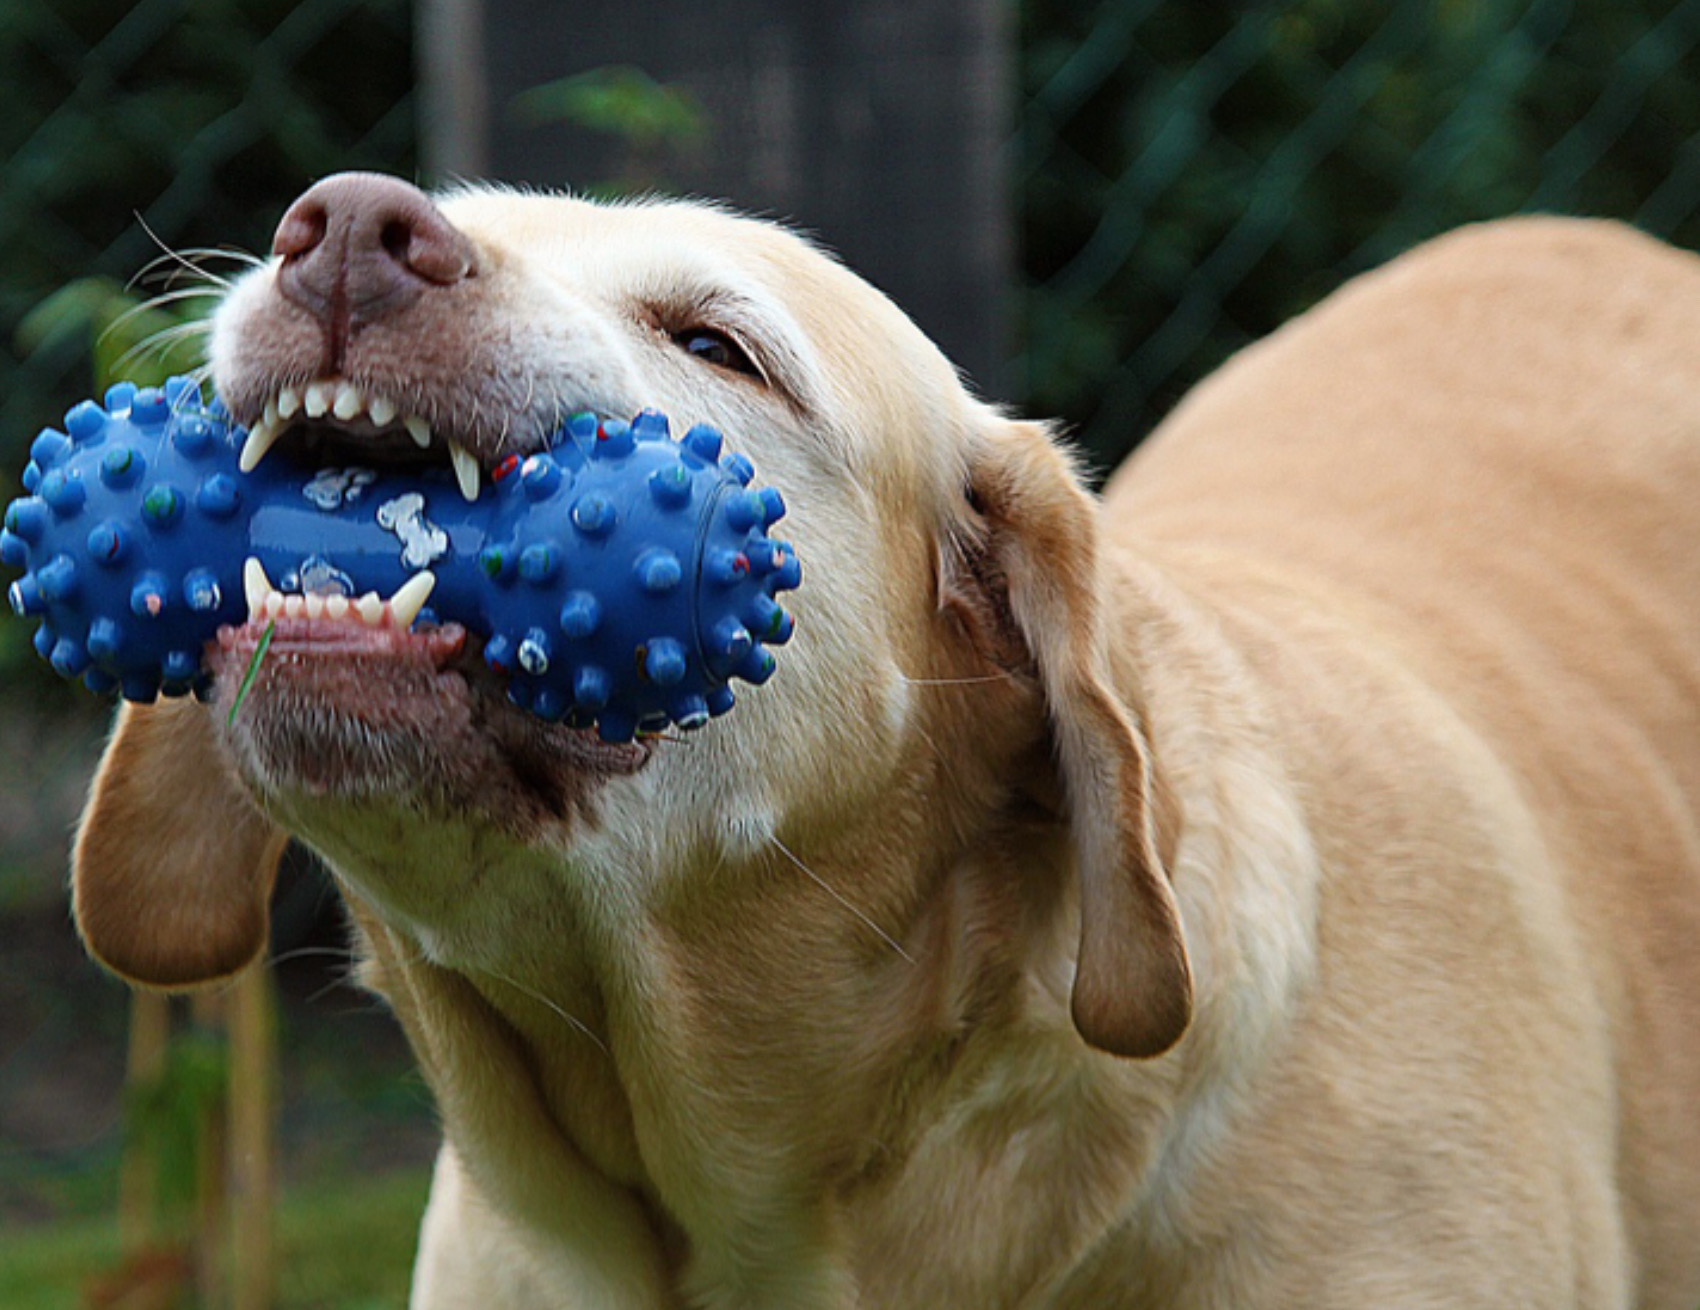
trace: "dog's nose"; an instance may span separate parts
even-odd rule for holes
[[[274,235],[272,251],[282,259],[276,284],[286,298],[320,319],[341,342],[351,325],[373,322],[407,307],[430,289],[450,286],[477,273],[476,251],[466,236],[456,229],[424,193],[400,179],[377,174],[347,173],[325,178],[303,193],[285,213]]]

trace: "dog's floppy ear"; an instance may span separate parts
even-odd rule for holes
[[[288,837],[265,818],[235,780],[216,741],[209,710],[189,699],[122,707],[80,822],[72,858],[73,911],[89,953],[112,971],[137,985],[165,989],[187,988],[229,977],[254,959],[266,945],[271,887]]]
[[[1163,861],[1170,841],[1159,841],[1161,795],[1148,743],[1140,725],[1112,689],[1100,589],[1097,506],[1042,425],[1002,422],[990,432],[971,469],[970,499],[982,520],[963,549],[978,556],[966,567],[973,586],[990,593],[991,626],[1013,628],[1001,641],[1022,648],[1036,671],[1047,708],[1078,869],[1081,935],[1071,1008],[1076,1029],[1093,1046],[1122,1056],[1153,1057],[1175,1045],[1191,1021],[1192,979],[1180,918]]]

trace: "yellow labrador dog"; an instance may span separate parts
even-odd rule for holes
[[[578,408],[716,422],[786,496],[806,576],[779,676],[699,734],[614,747],[521,715],[479,661],[421,636],[297,644],[269,657],[233,725],[226,724],[256,625],[213,643],[217,702],[125,709],[95,786],[75,853],[75,911],[93,954],[144,986],[189,987],[230,975],[261,950],[272,871],[285,832],[321,851],[347,891],[373,986],[395,1007],[439,1102],[446,1133],[415,1272],[417,1310],[1107,1307],[1694,1307],[1700,1303],[1700,262],[1613,225],[1529,219],[1454,234],[1352,285],[1206,382],[1095,501],[1043,425],[1013,421],[967,394],[949,364],[890,303],[830,259],[778,228],[688,203],[615,206],[473,188],[433,200],[395,180],[345,175],[311,189],[283,219],[273,258],[230,292],[211,338],[216,386],[262,447],[317,427],[374,460],[429,426],[431,452],[475,480]]]

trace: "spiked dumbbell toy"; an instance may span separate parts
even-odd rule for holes
[[[275,458],[244,474],[237,465],[244,433],[188,379],[174,379],[161,389],[114,386],[101,405],[84,401],[33,442],[22,496],[5,511],[0,561],[26,570],[8,592],[14,611],[41,619],[34,646],[61,675],[136,701],[208,689],[201,650],[221,625],[286,615],[411,624],[453,620],[484,637],[484,660],[507,676],[509,698],[546,720],[568,719],[616,742],[669,726],[693,729],[733,706],[732,678],[761,684],[776,667],[768,647],[788,640],[793,621],[775,597],[801,581],[795,552],[766,533],[785,511],[777,490],[749,488],[754,469],[709,426],[696,426],[675,443],[661,414],[646,410],[629,423],[580,415],[563,426],[548,451],[505,461],[474,501],[464,499],[448,469],[306,468]]]

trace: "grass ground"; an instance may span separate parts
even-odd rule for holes
[[[284,1196],[278,1215],[278,1310],[397,1310],[404,1305],[418,1222],[423,1209],[429,1177],[426,1169],[415,1168],[370,1178],[332,1179]],[[119,1263],[114,1219],[106,1216],[12,1229],[0,1239],[0,1305],[9,1310],[88,1310],[88,1286]]]
[[[35,714],[0,690],[0,1310],[91,1310],[90,1286],[119,1265],[115,1224],[118,1162],[123,1134],[129,993],[87,960],[69,920],[64,885],[68,834],[104,730],[104,714]],[[345,982],[349,960],[333,894],[310,870],[287,868],[274,908],[274,966],[279,1002],[280,1081],[279,1154],[283,1196],[278,1218],[279,1310],[401,1310],[437,1134],[428,1095],[396,1025],[379,1002]],[[175,1302],[129,1301],[104,1310],[180,1310]]]

